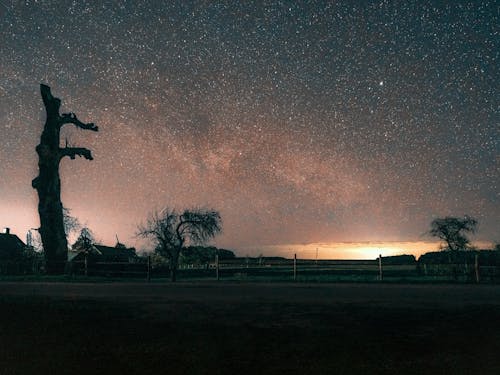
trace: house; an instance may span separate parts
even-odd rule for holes
[[[68,253],[68,271],[72,274],[90,276],[121,277],[131,277],[144,276],[146,272],[146,265],[142,259],[137,256],[135,248],[128,248],[119,242],[113,247],[98,244],[94,244],[89,239],[76,242]]]
[[[5,228],[4,233],[0,233],[0,260],[17,260],[21,258],[26,247],[26,246],[22,240],[20,240],[18,236],[10,233],[10,228]]]
[[[135,263],[138,258],[135,248],[128,248],[124,245],[118,242],[114,247],[96,244],[89,244],[85,246],[74,245],[72,250],[69,251],[68,256],[68,261],[73,262],[77,262],[84,261],[86,256],[89,261],[94,262],[119,263]]]

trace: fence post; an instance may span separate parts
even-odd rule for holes
[[[479,283],[480,281],[479,264],[479,259],[478,254],[475,254],[475,271],[476,283]]]
[[[293,276],[295,282],[297,279],[297,256],[295,252],[294,256],[293,269]]]
[[[379,254],[378,262],[379,270],[379,280],[382,281],[383,279],[382,261],[382,256],[383,255]]]
[[[84,273],[87,278],[88,275],[88,257],[87,253],[85,253],[84,260]]]
[[[151,278],[151,257],[149,254],[147,257],[147,282],[150,282]]]
[[[216,280],[218,281],[220,280],[219,267],[219,257],[217,252],[216,251],[215,258],[216,275]]]

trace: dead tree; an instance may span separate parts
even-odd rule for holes
[[[64,124],[73,124],[77,127],[87,130],[98,131],[98,127],[91,123],[84,123],[79,120],[74,113],[68,113],[60,114],[61,99],[52,96],[50,86],[40,85],[41,94],[46,111],[46,120],[39,144],[36,148],[39,159],[39,174],[32,182],[33,188],[37,190],[39,198],[38,208],[40,219],[40,226],[39,230],[43,244],[47,273],[52,274],[62,273],[67,259],[67,239],[64,227],[63,208],[60,196],[61,192],[59,169],[60,161],[67,156],[74,160],[77,155],[92,161],[91,151],[85,148],[60,147],[60,130]]]

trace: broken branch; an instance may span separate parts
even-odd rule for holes
[[[65,113],[61,115],[61,125],[68,124],[66,123],[71,123],[80,128],[87,130],[98,131],[98,126],[97,126],[93,123],[84,123],[79,120],[75,114],[71,112],[72,113]]]
[[[93,160],[93,158],[90,150],[85,148],[64,147],[59,149],[60,158],[62,159],[63,157],[68,156],[72,159],[73,159],[77,156],[83,157],[88,160]]]

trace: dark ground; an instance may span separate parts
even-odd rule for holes
[[[132,283],[89,284],[77,283],[29,283],[1,282],[0,287],[0,374],[237,374],[500,374],[500,286],[486,285],[305,284],[196,283],[160,284]]]

